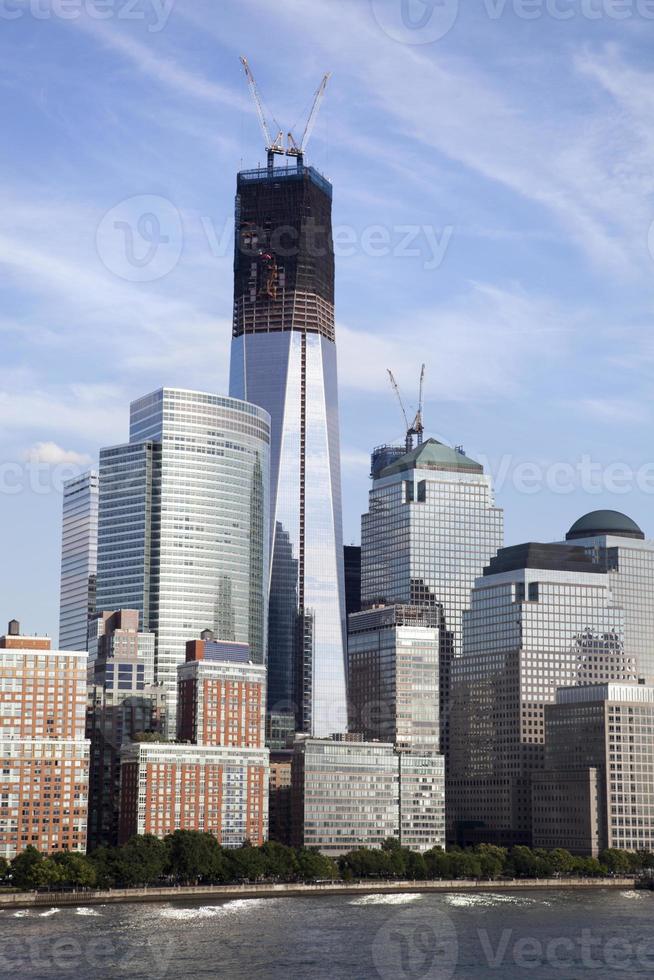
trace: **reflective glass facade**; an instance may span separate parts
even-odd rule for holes
[[[59,641],[61,650],[87,650],[87,628],[89,619],[95,611],[96,593],[98,512],[98,473],[90,471],[64,483],[63,500]]]
[[[142,616],[141,628],[156,634],[156,679],[167,687],[171,708],[168,730],[175,731],[176,665],[184,661],[186,640],[208,628],[220,639],[249,643],[252,661],[265,663],[268,565],[269,418],[263,409],[229,398],[185,390],[161,389],[131,404],[130,443],[101,452],[98,575],[98,609],[136,608]]]
[[[345,619],[336,349],[334,341],[334,263],[331,236],[331,186],[311,168],[297,171],[254,171],[238,175],[234,318],[230,394],[264,407],[271,415],[271,563],[268,638],[268,706],[270,711],[294,713],[296,729],[319,735],[346,730],[345,665]]]
[[[368,513],[362,516],[362,605],[402,603],[441,610],[440,637],[441,744],[447,748],[447,699],[451,660],[460,654],[463,611],[469,606],[471,590],[476,579],[503,543],[503,511],[494,504],[491,482],[481,466],[461,453],[430,439],[379,472],[370,492]]]
[[[507,562],[503,551],[474,587],[469,611],[463,615],[463,654],[453,662],[450,702],[450,749],[448,783],[448,816],[452,838],[465,826],[480,825],[483,839],[529,843],[531,838],[531,772],[544,768],[544,708],[555,701],[557,687],[637,679],[636,661],[625,648],[625,612],[615,601],[609,577],[583,553],[583,549],[561,545],[523,546],[524,567],[520,567],[520,548],[507,549],[517,560]]]
[[[439,751],[439,632],[437,611],[417,607],[395,606],[374,609],[352,615],[348,624],[348,690],[351,732],[361,733],[366,739],[394,743],[398,750],[425,753]]]
[[[614,600],[625,611],[625,651],[637,660],[639,674],[650,684],[654,683],[654,581],[654,541],[614,535],[598,535],[586,538],[575,537],[574,544],[584,548],[601,569],[606,570]]]

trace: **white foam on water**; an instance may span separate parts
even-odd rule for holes
[[[619,893],[620,897],[631,899],[641,899],[645,895],[644,891],[635,889],[630,891],[623,891]]]
[[[40,913],[39,914],[40,917],[48,917],[56,914],[61,911],[59,908],[52,908],[47,910]]]
[[[161,916],[165,918],[179,920],[207,919],[231,914],[264,904],[268,904],[270,899],[239,899],[228,901],[224,904],[213,906],[202,906],[198,908],[185,908],[169,907],[161,911]]]
[[[77,915],[84,916],[99,916],[102,914],[95,909],[87,907],[79,907],[75,910]]]
[[[444,895],[446,903],[453,907],[463,908],[484,907],[491,907],[502,904],[519,905],[549,905],[550,903],[541,899],[519,895],[511,895],[495,893],[482,893],[472,894],[459,893]]]
[[[20,917],[20,918],[29,916],[30,915],[30,911],[26,909],[22,909],[24,910],[19,910],[13,913],[14,918],[15,917]]]
[[[418,893],[401,893],[399,894],[369,894],[353,900],[348,904],[357,906],[374,905],[397,905],[406,904],[420,899],[422,895]]]

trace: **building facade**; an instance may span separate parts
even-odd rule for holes
[[[625,611],[625,651],[637,661],[639,675],[649,684],[654,683],[654,604],[651,599],[654,594],[654,541],[646,539],[640,527],[628,516],[616,511],[603,510],[588,513],[574,523],[566,536],[567,541],[585,549],[592,558],[606,573],[614,600]]]
[[[449,838],[463,842],[531,843],[531,774],[544,766],[546,705],[554,703],[558,686],[637,680],[637,661],[625,649],[625,613],[615,601],[608,576],[584,549],[572,543],[551,545],[529,544],[502,549],[474,585],[470,608],[464,615],[463,654],[453,662],[451,694],[449,775],[447,785]]]
[[[66,850],[84,853],[86,849],[89,771],[89,743],[85,736],[86,680],[86,652],[52,650],[49,638],[21,636],[18,622],[11,621],[7,635],[0,638],[0,856],[10,860],[30,844],[45,854]]]
[[[368,511],[362,518],[362,576],[361,589],[363,606],[400,603],[429,608],[440,612],[440,694],[441,744],[447,749],[448,700],[450,665],[462,648],[462,617],[470,602],[470,593],[476,579],[503,543],[503,511],[495,506],[490,477],[486,476],[481,465],[468,457],[459,449],[453,449],[429,438],[410,452],[399,456],[389,447],[382,447],[373,454],[372,468],[373,480]]]
[[[178,668],[179,709],[178,714],[178,741],[202,745],[216,745],[239,748],[264,748],[265,742],[266,668],[262,665],[230,658],[234,644],[209,643],[192,641],[187,647],[187,662]]]
[[[163,685],[154,683],[154,634],[139,632],[139,614],[135,609],[100,613],[91,621],[88,675],[87,734],[91,748],[89,795],[88,841],[89,850],[101,845],[114,846],[118,838],[120,776],[120,756],[122,747],[141,733],[162,734],[165,730],[166,694]]]
[[[121,756],[121,777],[119,839],[125,840],[134,834],[151,833],[161,837],[180,829],[210,832],[225,846],[238,846],[249,840],[255,845],[263,844],[268,835],[269,752],[265,745],[265,666],[248,661],[249,651],[245,644],[215,640],[207,630],[200,641],[188,641],[186,649],[187,662],[178,666],[178,687],[177,743],[138,739],[123,748]]]
[[[151,834],[162,838],[180,829],[203,831],[213,834],[224,847],[238,847],[248,840],[255,846],[261,845],[268,836],[268,749],[234,749],[218,746],[205,746],[158,742],[135,742],[123,748],[121,768],[121,795],[119,841],[123,842],[136,834]]]
[[[349,731],[362,733],[366,740],[394,743],[398,750],[420,753],[439,753],[439,655],[440,649],[439,610],[412,606],[392,606],[375,608],[351,615],[348,625],[348,665]]]
[[[444,774],[442,756],[423,756],[397,752],[392,744],[387,743],[299,737],[296,741],[292,766],[291,811],[292,839],[295,846],[313,847],[334,857],[359,847],[379,848],[387,838],[395,838],[403,845],[420,852],[444,844]]]
[[[344,548],[345,604],[346,602],[346,617],[361,610],[361,546],[347,545]]]
[[[612,683],[562,689],[557,692],[556,703],[545,707],[545,768],[534,775],[532,787],[533,839],[535,846],[548,848],[563,847],[575,853],[596,856],[606,847],[633,851],[654,849],[654,687],[636,684]]]
[[[298,168],[245,171],[237,176],[234,310],[230,394],[262,406],[271,415],[271,562],[268,637],[268,707],[273,713],[292,713],[296,730],[322,735],[345,730],[347,716],[345,682],[345,617],[337,376],[334,318],[334,259],[331,227],[332,185],[314,169],[298,162]]]
[[[174,733],[178,664],[184,662],[187,637],[209,627],[219,639],[248,643],[253,661],[265,664],[267,614],[270,422],[264,409],[233,399],[200,392],[163,388],[132,403],[129,444],[102,450],[100,457],[100,483],[97,609],[128,608],[138,610],[142,629],[156,636],[155,670],[157,682],[163,683],[169,695],[169,730]]]
[[[98,511],[98,474],[94,470],[64,482],[63,496],[60,598],[59,647],[63,650],[83,651],[87,649],[87,631],[89,619],[95,614],[96,604]]]

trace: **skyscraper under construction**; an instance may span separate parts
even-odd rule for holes
[[[230,393],[265,408],[271,415],[271,565],[268,642],[268,710],[275,714],[293,714],[296,729],[321,736],[345,729],[347,719],[345,681],[345,624],[337,374],[334,317],[334,259],[331,224],[332,186],[317,170],[304,164],[303,151],[289,136],[289,150],[281,149],[281,134],[271,142],[264,123],[268,154],[268,168],[239,172],[237,181],[234,309]],[[295,158],[292,166],[273,166],[276,152]],[[244,62],[257,106],[261,108],[252,76]],[[313,118],[325,79],[311,114]]]

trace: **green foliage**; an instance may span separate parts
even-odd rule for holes
[[[296,849],[271,841],[258,848],[247,842],[239,848],[223,848],[210,833],[179,830],[162,840],[151,835],[138,836],[116,848],[98,848],[89,856],[67,851],[46,857],[30,845],[9,864],[0,862],[0,875],[17,888],[31,889],[131,887],[160,884],[212,884],[256,881],[305,882],[340,879],[346,882],[357,880],[442,880],[465,879],[492,880],[502,877],[537,878],[572,875],[594,877],[608,874],[629,874],[654,867],[654,853],[605,849],[598,858],[574,856],[564,849],[548,851],[517,845],[509,850],[489,844],[481,844],[468,848],[454,847],[447,851],[437,847],[421,855],[403,847],[397,839],[387,839],[379,849],[358,848],[334,860],[314,849]]]

